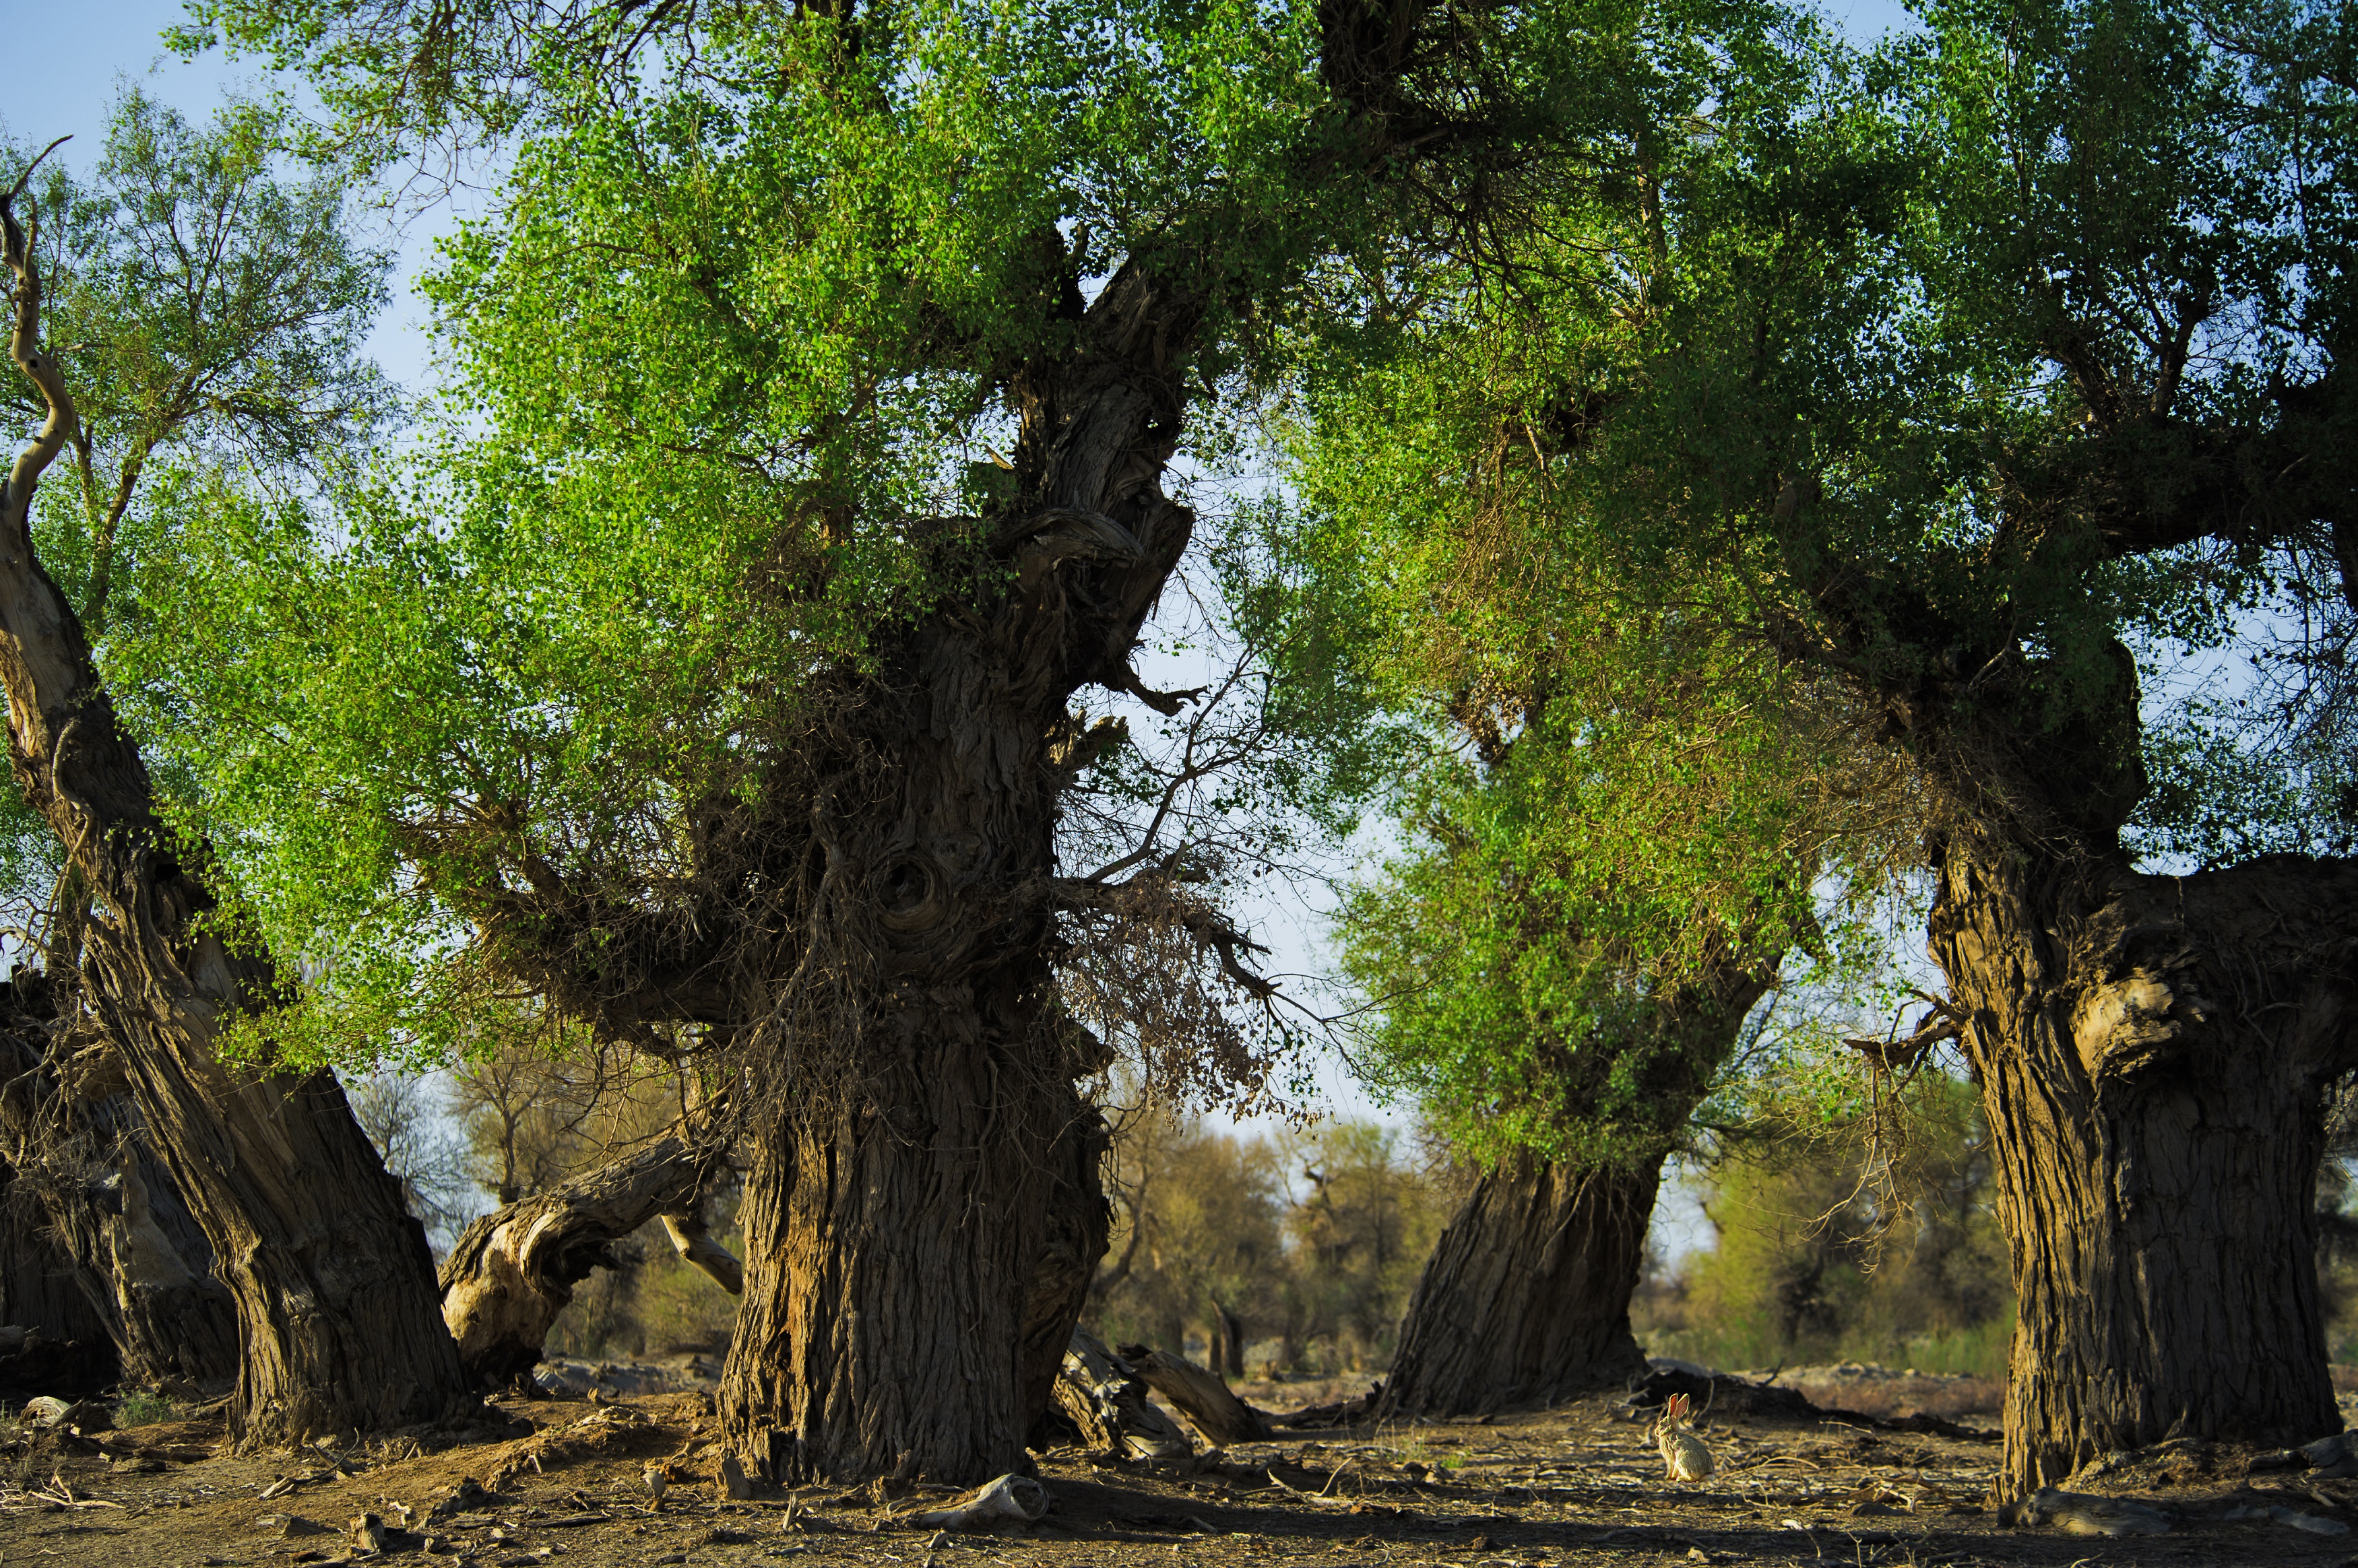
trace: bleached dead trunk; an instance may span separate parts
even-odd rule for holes
[[[613,1245],[659,1217],[680,1255],[734,1294],[742,1293],[742,1270],[737,1260],[709,1237],[702,1213],[706,1192],[726,1167],[723,1150],[675,1135],[471,1222],[463,1232],[440,1270],[443,1315],[467,1368],[481,1382],[504,1387],[539,1363],[548,1328],[593,1268],[617,1266]]]

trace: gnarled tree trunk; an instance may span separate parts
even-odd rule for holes
[[[1623,1381],[1644,1366],[1628,1318],[1659,1181],[1659,1165],[1585,1167],[1520,1154],[1483,1174],[1441,1236],[1411,1299],[1379,1407],[1381,1416],[1442,1417],[1542,1404]]]
[[[773,1479],[896,1473],[968,1484],[1014,1468],[1039,1413],[1106,1235],[1086,1112],[1071,1085],[1103,1062],[1057,1007],[1051,955],[1059,884],[1052,838],[1069,696],[1087,681],[1137,689],[1127,662],[1137,631],[1188,541],[1193,515],[1163,496],[1156,481],[1177,438],[1181,354],[1198,311],[1187,295],[1133,265],[1109,282],[1079,322],[1077,351],[1015,378],[1024,424],[1013,463],[1025,497],[992,527],[1012,580],[957,613],[929,615],[841,708],[845,730],[809,814],[827,870],[817,893],[833,945],[795,963],[831,975],[795,1004],[821,1027],[797,1051],[857,1050],[757,1132],[744,1211],[748,1293],[719,1399],[725,1439],[749,1468]]]
[[[861,1103],[826,1121],[792,1120],[757,1141],[741,1217],[747,1257],[747,1292],[719,1396],[724,1437],[747,1465],[775,1480],[896,1473],[968,1482],[1015,1469],[1048,1390],[1037,1386],[1036,1339],[1065,1314],[1033,1288],[1055,1238],[1048,1224],[1063,1104],[1017,1088],[1012,1077],[1024,1020],[994,1020],[970,990],[943,987],[912,997],[896,1022],[901,1052],[923,1066],[867,1086]]]
[[[2279,856],[2180,878],[2136,873],[2118,857],[2071,863],[2006,851],[2014,847],[1958,835],[1946,845],[1931,929],[1983,1096],[2020,1312],[2012,1349],[2002,1490],[2012,1496],[2061,1481],[2092,1458],[2177,1435],[2284,1445],[2341,1430],[2325,1355],[2312,1206],[2326,1085],[2351,1067],[2358,1027],[2358,863]]]
[[[0,216],[16,290],[11,356],[48,402],[49,418],[0,491],[0,687],[5,690],[11,768],[29,804],[49,822],[97,903],[84,935],[84,985],[103,1030],[120,1050],[147,1138],[204,1232],[237,1309],[241,1339],[232,1433],[247,1445],[434,1420],[462,1407],[470,1384],[438,1313],[427,1238],[330,1074],[281,1074],[227,1065],[215,1047],[233,1019],[283,1000],[267,958],[231,949],[195,918],[216,906],[200,873],[158,814],[140,752],[118,722],[75,612],[37,559],[28,524],[34,486],[75,425],[73,399],[38,339],[41,282],[27,238],[5,200]]]

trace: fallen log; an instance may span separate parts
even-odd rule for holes
[[[1266,1414],[1238,1399],[1220,1378],[1174,1354],[1140,1346],[1120,1347],[1120,1354],[1153,1391],[1174,1406],[1207,1442],[1217,1446],[1269,1440],[1272,1434]]]
[[[1670,1368],[1631,1380],[1627,1409],[1634,1419],[1637,1413],[1660,1407],[1673,1394],[1683,1394],[1704,1412],[1731,1418],[1831,1422],[1875,1430],[1941,1436],[1962,1441],[1998,1441],[2001,1433],[1968,1427],[1924,1412],[1894,1419],[1815,1404],[1797,1390],[1747,1380],[1730,1374]]]
[[[1193,1444],[1164,1413],[1150,1401],[1148,1387],[1127,1363],[1086,1329],[1076,1327],[1053,1393],[1056,1405],[1090,1446],[1128,1458],[1158,1459],[1185,1458],[1193,1453]]]

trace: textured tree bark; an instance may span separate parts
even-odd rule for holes
[[[800,1119],[757,1143],[742,1214],[748,1290],[719,1397],[723,1436],[750,1469],[776,1481],[887,1474],[966,1483],[1014,1470],[1036,1416],[1029,1325],[1040,1260],[1053,1243],[1048,1224],[1061,1107],[1003,1085],[1011,1054],[1003,1036],[992,1038],[979,998],[946,986],[911,998],[896,1021],[900,1050],[925,1065],[886,1085],[871,1081],[862,1103],[827,1123]]]
[[[1208,1299],[1206,1369],[1216,1377],[1223,1379],[1238,1379],[1246,1375],[1245,1357],[1246,1326],[1241,1317],[1216,1297]]]
[[[1379,1408],[1381,1417],[1442,1417],[1552,1403],[1564,1397],[1620,1384],[1644,1366],[1628,1316],[1659,1181],[1659,1166],[1584,1168],[1520,1154],[1485,1174],[1444,1231],[1418,1280]]]
[[[1185,546],[1194,519],[1158,489],[1179,426],[1181,351],[1198,313],[1191,298],[1133,265],[1110,281],[1079,322],[1080,352],[1015,378],[1024,424],[1013,460],[1027,499],[993,529],[1012,583],[966,611],[920,622],[843,710],[851,735],[811,815],[827,869],[816,901],[836,945],[796,964],[827,966],[834,1000],[799,1005],[860,1045],[845,1082],[822,1082],[756,1137],[745,1206],[747,1300],[719,1397],[723,1435],[748,1470],[773,1480],[894,1474],[969,1485],[1014,1468],[1047,1395],[1107,1230],[1087,1119],[1071,1086],[1103,1057],[1055,1004],[1053,827],[1062,774],[1052,751],[1078,685],[1137,686],[1126,662],[1141,623]]]
[[[503,1388],[540,1362],[547,1330],[593,1267],[617,1267],[613,1244],[655,1218],[665,1218],[678,1249],[734,1293],[742,1289],[735,1260],[705,1235],[701,1209],[706,1189],[722,1165],[720,1152],[670,1135],[647,1148],[476,1219],[463,1231],[439,1271],[443,1316],[469,1371],[483,1384]]]
[[[1089,1445],[1123,1457],[1153,1459],[1185,1458],[1194,1454],[1194,1444],[1149,1398],[1150,1389],[1130,1366],[1085,1329],[1075,1330],[1053,1396],[1059,1410]]]
[[[1102,1187],[1101,1163],[1109,1138],[1102,1117],[1065,1083],[1058,1086],[1065,1101],[1064,1125],[1051,1156],[1045,1235],[1028,1283],[1022,1328],[1021,1388],[1027,1435],[1036,1432],[1058,1400],[1056,1392],[1098,1264],[1109,1243],[1110,1208]]]
[[[1985,1108],[2020,1311],[2011,1357],[2001,1495],[2019,1497],[2104,1454],[2180,1436],[2287,1445],[2341,1430],[2325,1355],[2311,1198],[2322,1141],[2323,1090],[2358,1057],[2358,863],[2279,856],[2180,878],[2136,874],[2121,857],[2077,861],[2036,857],[1959,835],[1944,846],[1931,950],[1946,972]]]
[[[117,720],[77,616],[37,559],[28,526],[33,488],[75,424],[72,398],[39,341],[41,282],[26,233],[5,200],[0,221],[16,284],[11,357],[46,399],[50,416],[0,491],[0,687],[5,690],[11,767],[30,805],[49,820],[100,906],[85,931],[83,979],[94,1014],[121,1054],[148,1139],[206,1236],[239,1314],[241,1373],[230,1416],[233,1437],[246,1446],[435,1420],[462,1408],[469,1382],[438,1311],[427,1239],[329,1073],[301,1076],[229,1066],[215,1051],[222,1032],[236,1016],[282,1000],[278,979],[265,957],[233,950],[194,918],[216,906],[190,854],[158,816],[143,758]]]

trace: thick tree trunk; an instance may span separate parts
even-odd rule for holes
[[[1044,1181],[1055,1130],[1037,1128],[1034,1106],[992,1094],[993,1062],[970,1000],[936,996],[942,1011],[910,1008],[908,1045],[923,1044],[929,1071],[846,1111],[832,1126],[793,1125],[755,1154],[743,1215],[749,1288],[719,1398],[725,1438],[748,1466],[776,1481],[888,1474],[967,1484],[1016,1468],[1030,1428],[1023,1321],[1034,1262],[1044,1249]]]
[[[139,751],[117,720],[77,616],[37,559],[28,525],[34,485],[76,424],[71,397],[39,341],[40,279],[23,230],[1,203],[8,261],[16,281],[11,357],[47,400],[50,416],[0,491],[0,687],[5,687],[11,767],[30,805],[49,821],[99,905],[86,927],[82,973],[92,1010],[122,1055],[148,1140],[202,1228],[239,1313],[241,1375],[230,1421],[233,1436],[246,1445],[436,1420],[462,1407],[469,1382],[439,1315],[426,1237],[329,1073],[300,1076],[227,1065],[214,1047],[232,1020],[284,1000],[267,958],[232,949],[194,920],[217,903],[160,816]]]
[[[654,1219],[664,1218],[679,1252],[735,1294],[743,1287],[737,1262],[706,1235],[701,1213],[706,1189],[723,1165],[719,1149],[696,1147],[684,1138],[668,1135],[633,1155],[606,1164],[471,1222],[439,1271],[443,1316],[468,1370],[485,1385],[503,1388],[538,1364],[548,1329],[593,1267],[618,1267],[611,1246]]]
[[[2324,1350],[2311,1208],[2326,1084],[2350,1068],[2358,1042],[2358,863],[2279,856],[2181,878],[2136,874],[2119,857],[2072,863],[1960,835],[1944,846],[1931,950],[1945,969],[1985,1109],[2020,1312],[2011,1357],[2002,1495],[2054,1485],[2096,1456],[2178,1436],[2286,1445],[2341,1429]]]
[[[1546,1404],[1571,1395],[1620,1384],[1644,1366],[1628,1318],[1659,1181],[1659,1166],[1583,1168],[1521,1155],[1484,1174],[1443,1232],[1414,1289],[1379,1406],[1382,1416],[1442,1417]]]
[[[1003,594],[923,621],[842,708],[855,740],[815,793],[813,858],[826,864],[810,924],[826,944],[799,957],[784,992],[799,1021],[778,1049],[834,1065],[795,1089],[755,1145],[746,1202],[747,1296],[719,1397],[723,1435],[746,1467],[773,1480],[892,1474],[972,1484],[1016,1467],[1105,1240],[1105,1216],[1073,1082],[1104,1065],[1102,1048],[1062,1016],[1052,963],[1060,884],[1052,847],[1070,693],[1087,681],[1136,689],[1126,662],[1141,623],[1188,542],[1194,518],[1159,492],[1182,405],[1176,365],[1196,307],[1132,266],[1107,285],[1079,326],[1084,352],[1019,374],[1011,390],[1023,413],[1014,462],[1025,500],[991,526],[1011,574]]]
[[[1573,1165],[1519,1152],[1484,1174],[1439,1239],[1412,1296],[1377,1416],[1444,1416],[1545,1403],[1622,1382],[1643,1365],[1628,1320],[1665,1151],[1680,1135],[1731,1052],[1747,1016],[1773,983],[1782,954],[1740,954],[1722,940],[1685,982],[1656,992],[1646,1026],[1653,1034],[1643,1087],[1653,1115],[1650,1151],[1624,1164]]]
[[[813,677],[805,728],[760,771],[760,797],[722,791],[697,816],[698,875],[676,908],[645,912],[643,884],[614,889],[539,857],[466,894],[491,961],[566,1012],[623,1033],[658,1022],[698,1024],[739,1081],[751,1163],[743,1210],[747,1292],[719,1396],[722,1432],[740,1464],[770,1480],[896,1474],[971,1484],[1016,1465],[1105,1239],[1105,1215],[1075,1083],[1105,1065],[1104,1049],[1065,1018],[1058,998],[1059,912],[1083,910],[1232,955],[1238,938],[1175,879],[1167,846],[1118,859],[1096,876],[1061,876],[1054,849],[1060,793],[1112,730],[1070,711],[1075,691],[1093,682],[1176,713],[1180,699],[1144,690],[1128,662],[1142,622],[1188,545],[1194,517],[1158,488],[1177,438],[1201,295],[1133,263],[1084,306],[1075,279],[1053,273],[1040,305],[1075,328],[1057,352],[1011,369],[1005,384],[1022,424],[1011,461],[1015,493],[987,516],[908,524],[910,538],[941,547],[946,583],[970,584],[908,622],[880,631],[872,660]],[[1031,242],[1061,257],[1053,230]]]

